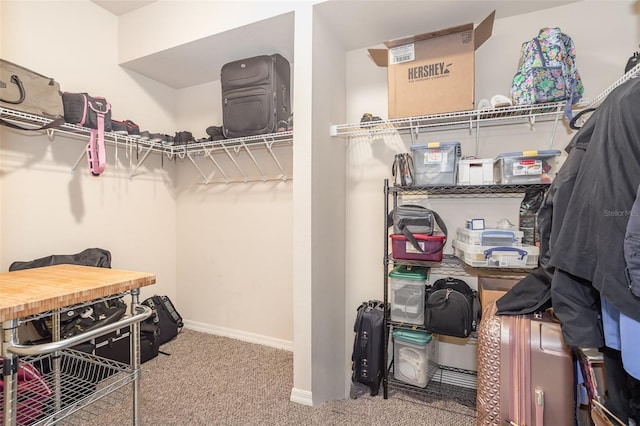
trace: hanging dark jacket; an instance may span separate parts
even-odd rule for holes
[[[598,320],[598,311],[593,312],[594,300],[598,296],[582,281],[576,281],[570,274],[563,274],[554,280],[556,269],[548,263],[564,219],[567,204],[570,198],[576,178],[594,129],[597,116],[597,110],[574,136],[566,150],[569,154],[547,192],[537,216],[540,233],[540,266],[525,277],[510,291],[497,301],[498,314],[524,314],[543,309],[552,305],[562,324],[565,341],[571,345],[587,347],[602,347],[603,341]]]
[[[640,96],[640,79],[635,78],[614,89],[598,108],[598,116],[590,118],[587,123],[595,118],[593,132],[577,175],[566,209],[560,230],[551,251],[549,264],[593,285],[603,297],[626,315],[640,321],[640,298],[632,294],[628,289],[623,248],[627,224],[640,182]]]

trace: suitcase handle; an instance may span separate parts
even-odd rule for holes
[[[25,99],[26,95],[25,92],[24,87],[20,79],[17,75],[13,74],[10,79],[12,83],[16,84],[18,87],[20,94],[20,98],[16,101],[11,101],[0,98],[0,101],[11,104],[17,104],[15,105],[22,103]]]
[[[516,247],[494,247],[484,250],[485,259],[489,257],[494,251],[507,251],[516,252],[520,255],[519,260],[521,260],[529,253],[525,250],[523,250]]]

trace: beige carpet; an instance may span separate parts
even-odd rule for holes
[[[150,425],[379,425],[475,425],[475,409],[445,397],[423,396],[391,388],[386,401],[381,395],[373,397],[363,393],[359,398],[328,402],[317,407],[310,407],[290,402],[289,398],[293,383],[293,356],[291,352],[189,330],[184,330],[175,340],[162,346],[162,350],[172,355],[162,355],[142,365],[141,425]],[[118,401],[106,400],[92,408],[91,417],[100,416],[99,424],[126,424],[131,421],[131,399],[128,395]]]

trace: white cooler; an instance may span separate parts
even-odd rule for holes
[[[422,388],[426,387],[437,371],[439,367],[438,362],[437,337],[428,333],[423,331],[402,329],[395,329],[392,334],[393,338],[394,352],[394,379]]]

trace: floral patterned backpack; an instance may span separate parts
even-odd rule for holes
[[[560,28],[542,28],[537,37],[522,44],[520,62],[514,77],[510,92],[513,105],[526,105],[567,100],[565,111],[571,119],[571,105],[577,103],[582,97],[584,90],[581,78],[576,66],[574,41],[569,36],[561,32]]]

